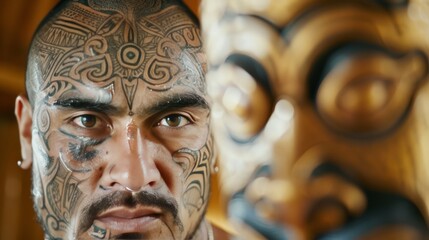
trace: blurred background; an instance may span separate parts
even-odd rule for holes
[[[26,58],[28,47],[34,31],[41,20],[45,15],[59,0],[0,0],[0,135],[0,157],[1,161],[0,172],[0,239],[8,240],[23,239],[43,239],[43,233],[38,224],[32,207],[32,203],[30,191],[31,175],[31,170],[24,171],[17,166],[17,162],[21,157],[17,126],[14,114],[14,103],[15,99],[18,94],[24,93],[24,80],[26,64]],[[198,12],[199,0],[184,0],[196,14]]]

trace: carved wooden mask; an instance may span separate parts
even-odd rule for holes
[[[215,135],[220,151],[221,187],[226,201],[236,199],[239,193],[246,204],[250,204],[262,218],[280,226],[279,234],[272,236],[262,230],[243,215],[237,216],[252,229],[252,234],[272,238],[307,239],[338,236],[342,239],[391,237],[408,238],[427,236],[429,209],[429,107],[428,64],[429,44],[429,2],[422,0],[251,0],[205,0],[202,6],[203,29],[209,64],[208,82],[210,94],[213,99],[213,120]],[[261,171],[262,166],[268,166],[269,171]],[[234,212],[230,203],[230,214]]]

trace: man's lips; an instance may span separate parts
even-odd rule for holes
[[[140,207],[139,206],[135,208],[119,207],[107,210],[95,218],[94,224],[101,225],[108,229],[112,230],[116,232],[140,232],[147,231],[155,226],[154,224],[160,219],[162,215],[162,211],[156,208]]]
[[[93,230],[99,233],[109,231],[109,234],[135,233],[140,234],[152,232],[163,225],[167,225],[171,227],[177,227],[182,230],[182,225],[180,220],[177,216],[178,212],[177,203],[174,198],[154,192],[148,191],[142,191],[134,194],[126,191],[114,191],[92,202],[83,208],[81,213],[80,220],[77,232],[79,236],[86,232],[90,231],[91,225]]]

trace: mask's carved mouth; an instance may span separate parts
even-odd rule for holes
[[[422,214],[415,204],[403,196],[393,193],[371,189],[354,182],[342,169],[335,165],[327,162],[319,164],[311,173],[310,181],[323,178],[327,176],[332,176],[336,179],[358,188],[364,198],[365,205],[361,210],[357,211],[350,210],[350,204],[341,197],[341,193],[337,194],[322,194],[320,198],[306,199],[302,199],[302,201],[310,201],[309,208],[302,212],[304,216],[306,227],[314,232],[309,234],[310,238],[321,239],[360,239],[370,236],[383,237],[383,235],[374,235],[375,232],[381,229],[391,228],[392,229],[399,227],[412,230],[422,236],[429,236],[429,230]],[[290,236],[295,235],[288,227],[288,222],[272,222],[261,217],[255,209],[254,205],[247,200],[244,193],[246,189],[234,195],[229,204],[229,214],[231,218],[236,219],[250,227],[264,237],[268,239],[290,239]],[[323,225],[319,223],[321,214],[329,217],[338,216],[340,212],[340,221],[336,222],[335,228],[316,228]],[[269,167],[265,166],[255,174],[255,178],[270,175]],[[338,193],[342,190],[338,188]],[[314,228],[313,224],[318,226]]]
[[[414,229],[422,233],[422,236],[426,236],[429,232],[423,216],[417,206],[408,199],[398,194],[389,192],[371,189],[358,183],[354,183],[364,194],[366,201],[366,206],[361,214],[354,216],[348,214],[343,225],[336,229],[327,233],[321,233],[315,238],[320,239],[360,239],[379,229],[387,227],[403,226],[409,228]],[[346,181],[354,182],[343,170],[337,166],[326,162],[321,164],[312,172],[311,177],[316,178],[324,175],[331,174],[338,176]],[[324,204],[325,199],[323,199],[312,206],[314,210]],[[334,200],[341,207],[345,207],[339,202]],[[328,201],[332,199],[326,199]]]
[[[365,190],[365,194],[367,198],[367,207],[363,214],[354,218],[349,218],[345,224],[339,229],[326,234],[322,234],[317,238],[324,239],[359,239],[364,237],[372,232],[385,227],[389,227],[402,226],[416,230],[422,233],[422,236],[427,236],[429,233],[424,219],[422,215],[415,205],[410,201],[402,196],[390,193],[373,191],[374,190]]]

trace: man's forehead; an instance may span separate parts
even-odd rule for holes
[[[33,47],[37,53],[35,57],[42,81],[41,90],[48,93],[54,99],[58,99],[65,91],[81,91],[86,92],[88,88],[106,89],[114,85],[122,89],[131,110],[137,89],[143,85],[154,91],[166,91],[172,88],[177,82],[195,82],[203,86],[204,58],[198,28],[186,11],[177,5],[168,4],[162,1],[149,2],[142,1],[130,8],[128,3],[117,2],[113,1],[103,5],[98,1],[89,1],[88,6],[77,2],[70,3],[62,10],[48,23],[44,25],[36,36]],[[193,79],[187,81],[183,79]]]
[[[146,1],[140,1],[140,4],[132,5],[127,1],[106,1],[105,4],[101,4],[96,1],[89,1],[88,5],[76,2],[70,2],[59,9],[56,14],[50,17],[48,22],[44,24],[37,35],[49,43],[52,41],[65,47],[75,47],[84,42],[80,41],[75,41],[64,39],[64,35],[68,33],[67,37],[73,37],[77,39],[83,40],[95,34],[104,35],[111,33],[123,23],[127,24],[133,34],[137,34],[135,31],[142,29],[154,35],[162,36],[166,36],[172,31],[177,30],[178,26],[191,25],[195,25],[188,13],[181,7],[176,4],[167,4],[165,7],[163,1],[156,1],[157,4],[152,5]],[[54,31],[61,35],[53,36]],[[56,42],[52,38],[56,37]]]
[[[129,43],[134,43],[143,48],[150,48],[152,44],[161,38],[172,38],[176,33],[190,28],[194,29],[198,28],[186,11],[177,5],[173,5],[163,8],[157,7],[137,8],[131,12],[125,7],[120,8],[121,4],[116,8],[112,7],[91,6],[87,6],[83,4],[72,2],[63,9],[45,25],[40,30],[35,39],[38,47],[52,50],[67,51],[74,48],[81,47],[87,40],[96,35],[101,36],[109,40],[109,48],[118,49],[124,44]],[[153,9],[151,11],[146,8]]]

